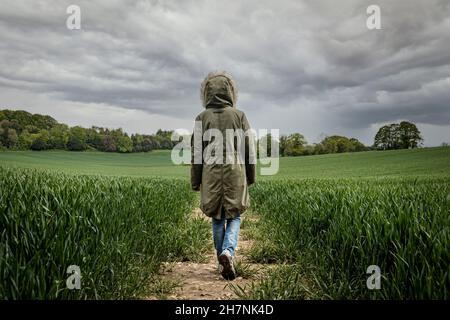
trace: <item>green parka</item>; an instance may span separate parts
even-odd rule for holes
[[[255,161],[249,161],[254,154],[254,145],[247,135],[244,141],[245,145],[245,161],[238,163],[235,150],[234,155],[234,163],[226,163],[226,129],[241,129],[245,132],[251,128],[244,112],[236,109],[237,91],[232,78],[224,73],[212,73],[203,81],[201,89],[201,97],[205,110],[197,116],[196,123],[201,123],[201,133],[202,137],[207,129],[218,129],[223,135],[223,163],[216,163],[208,164],[203,157],[199,164],[194,162],[195,155],[203,155],[205,150],[214,140],[201,142],[201,147],[194,148],[194,134],[192,141],[191,185],[194,190],[200,191],[201,199],[200,209],[208,216],[220,219],[223,211],[227,219],[243,213],[250,205],[248,186],[255,182]],[[233,140],[234,150],[239,149],[235,138]]]

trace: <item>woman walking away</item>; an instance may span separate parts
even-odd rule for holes
[[[234,82],[231,76],[225,72],[213,72],[206,77],[201,86],[201,97],[205,110],[197,116],[192,142],[191,186],[193,190],[200,191],[201,201],[200,207],[204,214],[212,218],[212,227],[214,244],[221,274],[227,280],[233,280],[236,276],[233,261],[237,245],[240,227],[241,216],[250,204],[248,186],[255,182],[255,162],[254,141],[252,137],[248,121],[244,113],[236,108],[237,90]]]

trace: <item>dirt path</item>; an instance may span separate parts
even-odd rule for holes
[[[218,271],[217,261],[212,243],[204,263],[184,262],[166,263],[162,266],[160,277],[165,281],[178,284],[174,291],[166,296],[167,299],[184,299],[203,300],[201,299],[215,300],[234,299],[238,298],[230,287],[230,283],[244,287],[258,278],[266,267],[266,265],[250,263],[247,254],[252,245],[252,240],[247,238],[245,232],[240,231],[238,246],[236,250],[236,260],[251,270],[246,278],[238,277],[233,281],[228,281],[224,280]],[[210,220],[203,215],[198,208],[191,213],[195,216],[200,216]],[[246,215],[242,215],[242,220],[246,219]],[[148,297],[151,299],[157,299],[157,297]]]

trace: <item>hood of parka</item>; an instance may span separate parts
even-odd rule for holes
[[[207,108],[210,107],[224,107],[228,106],[232,107],[236,107],[237,94],[237,90],[234,81],[230,75],[225,72],[221,71],[222,72],[214,72],[209,74],[204,80],[201,86],[201,96],[203,107]]]

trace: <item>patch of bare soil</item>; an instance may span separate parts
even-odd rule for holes
[[[250,263],[247,254],[252,245],[252,240],[248,239],[240,232],[238,244],[236,251],[236,260],[247,266],[250,271],[246,278],[238,277],[232,281],[228,281],[223,279],[219,272],[214,248],[212,244],[204,263],[184,262],[180,262],[164,263],[161,269],[160,276],[163,281],[167,281],[179,284],[174,291],[166,296],[167,299],[217,300],[234,299],[238,298],[228,284],[232,283],[244,287],[257,279],[263,272],[267,265]],[[201,216],[209,220],[198,208],[192,212],[193,216],[197,217]],[[155,295],[147,299],[159,299]],[[242,219],[246,219],[245,215],[242,215]]]

